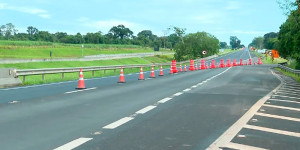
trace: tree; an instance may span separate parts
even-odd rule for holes
[[[272,32],[265,34],[264,37],[264,41],[263,42],[264,48],[269,49],[274,49],[273,45],[275,44],[270,42],[275,41],[273,40],[269,40],[271,39],[278,38],[278,33]]]
[[[248,45],[259,49],[263,49],[263,44],[264,46],[263,41],[264,43],[264,37],[256,37],[251,41],[253,42]]]
[[[241,41],[235,36],[230,36],[230,44],[233,50],[234,49],[241,47],[240,46]]]
[[[227,43],[225,42],[220,42],[220,47],[223,49],[227,48]]]
[[[114,39],[119,39],[123,40],[125,38],[131,38],[133,34],[133,32],[128,28],[127,28],[123,25],[117,25],[119,26],[114,26],[109,30],[109,34],[110,33],[113,35]]]
[[[37,35],[36,34],[37,38],[36,40],[41,41],[54,42],[54,35],[50,33],[47,31],[39,31]]]
[[[28,26],[30,27],[27,27],[27,29],[29,40],[33,40],[35,38],[33,38],[37,33],[38,35],[38,29],[32,26]]]
[[[219,44],[219,40],[215,37],[208,33],[204,32],[196,32],[198,33],[193,33],[189,34],[182,38],[183,40],[184,41],[177,44],[176,43],[175,50],[175,56],[174,54],[175,59],[179,61],[188,59],[203,58],[204,56],[202,53],[203,49],[207,51],[207,55],[205,56],[209,56],[217,53],[220,47]]]
[[[177,34],[173,33],[174,34],[170,34],[168,37],[168,41],[169,41],[171,45],[170,49],[171,47],[171,49],[175,47],[175,45],[181,41],[181,39]]]
[[[8,40],[14,35],[16,34],[18,30],[14,28],[16,27],[11,23],[7,23],[6,25],[2,25],[1,28],[1,32],[2,36],[3,36]]]
[[[296,10],[292,12],[291,13],[285,23],[281,25],[278,37],[279,43],[279,52],[282,57],[287,58],[291,58],[296,60],[297,62],[296,68],[299,69],[300,69],[300,46],[299,48],[300,42],[300,27],[299,29],[300,24],[299,22],[295,22],[295,20],[300,20],[300,13]]]
[[[155,38],[157,38],[157,36],[152,34],[152,31],[150,30],[144,30],[142,31],[137,34],[137,38],[140,44],[140,45],[147,46],[151,46],[154,41]]]

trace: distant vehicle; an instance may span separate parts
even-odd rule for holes
[[[266,52],[266,49],[261,49],[256,52],[263,54]]]

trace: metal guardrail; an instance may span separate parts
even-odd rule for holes
[[[155,63],[153,64],[145,64],[125,65],[121,65],[107,66],[103,66],[85,67],[65,68],[57,68],[37,69],[29,69],[15,70],[15,78],[20,77],[18,76],[23,76],[23,82],[27,81],[26,80],[26,76],[33,75],[42,75],[42,80],[46,79],[45,78],[45,74],[57,74],[61,73],[62,75],[62,79],[64,79],[64,74],[67,73],[79,72],[82,68],[84,72],[91,71],[92,71],[92,75],[94,78],[94,72],[103,70],[104,72],[104,74],[106,74],[106,70],[114,70],[115,73],[116,71],[116,70],[121,68],[125,69],[140,68],[141,66],[144,67],[150,67],[154,66],[155,67],[163,65],[164,66],[169,65],[170,67],[171,63]],[[218,55],[214,55],[203,59],[207,60],[215,57]],[[177,62],[177,64],[180,64],[189,63],[189,59],[188,61]],[[196,61],[199,61],[201,59],[196,59]]]
[[[300,76],[300,70],[296,70],[285,66],[283,65],[278,64],[278,68],[279,68],[287,72],[289,72],[295,74],[295,75]]]

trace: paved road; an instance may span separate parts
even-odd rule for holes
[[[67,82],[37,86],[6,89],[0,90],[0,141],[1,149],[8,150],[26,150],[69,149],[73,148],[78,149],[192,149],[204,149],[208,147],[251,108],[257,102],[281,83],[272,73],[267,66],[245,66],[239,67],[205,70],[168,75],[168,70],[164,70],[165,76],[138,82],[138,74],[126,75],[126,84],[117,84],[118,77],[101,78],[86,80],[87,91],[74,91],[77,82]],[[241,51],[223,57],[223,59],[241,58],[246,59],[250,56],[248,51]],[[146,73],[144,77],[149,77],[150,73]],[[217,58],[217,62],[222,58]]]

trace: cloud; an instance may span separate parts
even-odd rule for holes
[[[20,12],[25,13],[36,15],[43,18],[51,18],[51,15],[45,10],[37,8],[30,7],[20,6],[15,6],[9,5],[5,3],[0,3],[0,9],[7,10],[11,10]]]

